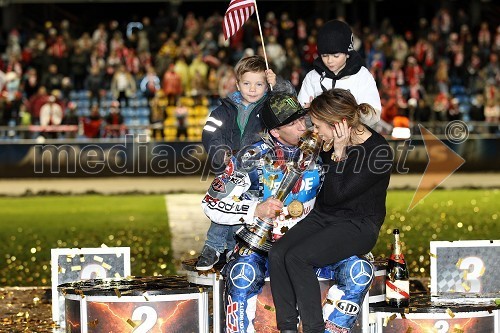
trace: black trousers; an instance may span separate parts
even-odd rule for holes
[[[313,210],[307,217],[292,228],[278,241],[274,244],[269,254],[269,263],[271,290],[276,310],[277,327],[281,330],[297,330],[299,314],[301,319],[304,333],[324,332],[325,328],[322,311],[320,288],[315,272],[314,267],[324,267],[354,255],[362,255],[368,253],[375,245],[383,218],[364,218],[354,219],[342,217],[335,217]]]

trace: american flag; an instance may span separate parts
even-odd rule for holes
[[[224,17],[223,26],[223,30],[224,36],[226,40],[237,32],[241,27],[255,11],[255,4],[254,0],[231,0],[228,8]]]

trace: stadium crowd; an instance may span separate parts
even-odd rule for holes
[[[206,117],[220,97],[224,97],[235,90],[234,64],[245,55],[263,54],[257,21],[254,15],[230,41],[224,41],[222,30],[222,15],[217,12],[207,17],[197,17],[191,11],[184,16],[175,10],[169,13],[161,11],[154,18],[144,17],[139,21],[121,24],[115,20],[103,22],[85,31],[76,31],[67,20],[48,22],[37,28],[21,26],[6,32],[0,39],[0,139],[27,138],[121,137],[135,127],[147,132],[154,139],[176,140],[180,138],[198,140]],[[392,127],[408,127],[417,122],[435,122],[459,119],[470,122],[484,122],[489,133],[497,133],[500,115],[500,66],[500,26],[492,26],[492,22],[482,21],[479,26],[471,26],[465,11],[452,12],[443,7],[430,18],[420,17],[416,31],[397,31],[386,18],[378,27],[368,27],[349,21],[355,33],[354,47],[362,56],[375,79],[382,99],[382,123],[376,130],[388,132]],[[320,18],[294,18],[285,12],[278,14],[267,12],[261,19],[267,57],[270,67],[280,76],[291,81],[298,91],[304,76],[312,67],[312,62],[317,56],[316,33],[325,21]]]

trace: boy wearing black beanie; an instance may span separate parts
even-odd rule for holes
[[[372,127],[380,120],[381,108],[380,96],[374,79],[372,75],[366,67],[364,62],[359,54],[353,49],[353,35],[350,26],[341,20],[332,20],[325,23],[319,31],[317,38],[317,46],[319,57],[314,60],[313,65],[314,69],[309,72],[304,79],[299,93],[298,98],[301,104],[307,107],[311,100],[325,91],[335,88],[348,89],[356,99],[358,104],[364,103],[368,103],[375,109],[376,113],[372,115],[366,116],[362,119],[364,124]]]

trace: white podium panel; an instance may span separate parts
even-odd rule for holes
[[[431,264],[431,295],[441,301],[448,299],[454,302],[460,301],[481,302],[495,299],[500,297],[500,250],[500,240],[479,240],[477,241],[455,241],[451,242],[441,241],[436,241],[430,242]]]
[[[103,247],[101,248],[59,248],[51,250],[51,273],[52,295],[52,319],[63,328],[65,324],[64,315],[64,296],[58,292],[57,286],[64,283],[90,279],[119,278],[131,275],[130,260],[130,247]]]

